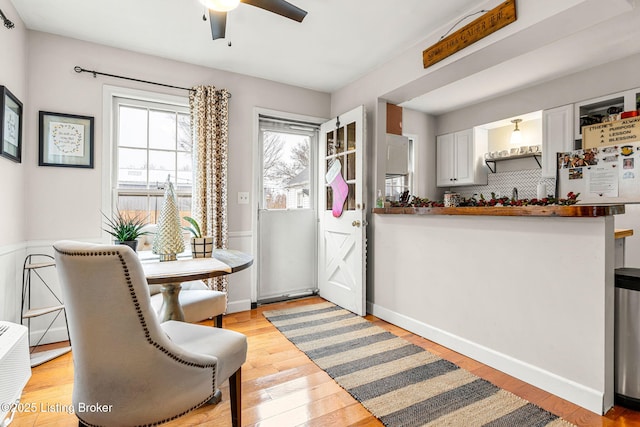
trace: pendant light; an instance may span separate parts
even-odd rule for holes
[[[510,121],[515,124],[515,128],[512,133],[510,138],[510,142],[512,145],[516,145],[520,146],[522,143],[522,133],[520,129],[518,128],[518,124],[523,120],[521,119],[515,119]]]
[[[219,12],[227,12],[232,10],[238,7],[240,0],[200,0],[203,5],[209,9]]]

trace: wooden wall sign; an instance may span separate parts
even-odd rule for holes
[[[501,4],[430,47],[423,51],[423,61],[424,69],[448,57],[511,23],[516,21],[516,0],[507,0]]]
[[[582,127],[583,144],[583,148],[595,148],[603,146],[618,145],[640,141],[640,117],[631,117],[631,118],[591,125]]]

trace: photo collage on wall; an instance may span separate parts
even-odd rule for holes
[[[635,196],[639,192],[637,179],[640,177],[637,170],[640,142],[626,144],[584,149],[568,152],[558,153],[558,175],[562,183],[568,181],[568,188],[579,190],[582,194],[597,197],[618,197]]]

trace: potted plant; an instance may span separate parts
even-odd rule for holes
[[[213,250],[213,236],[203,236],[199,225],[197,221],[191,217],[185,216],[182,218],[190,224],[190,225],[183,228],[192,234],[191,241],[191,249],[193,258],[198,258],[211,257]]]
[[[142,229],[146,224],[146,222],[137,216],[130,216],[117,210],[111,218],[102,213],[105,219],[105,223],[108,228],[102,229],[114,237],[114,243],[127,245],[136,251],[138,242],[137,240],[140,236],[149,234],[149,232]]]

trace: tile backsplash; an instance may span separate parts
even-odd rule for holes
[[[501,197],[512,197],[514,186],[518,191],[518,196],[521,200],[525,198],[529,199],[537,197],[537,185],[542,182],[546,185],[547,195],[551,195],[555,196],[555,188],[556,180],[553,178],[542,178],[540,168],[536,169],[531,169],[490,173],[488,175],[488,185],[463,186],[451,188],[451,190],[461,194],[464,198],[470,198],[475,193],[484,195],[485,199],[489,199],[492,192]]]

